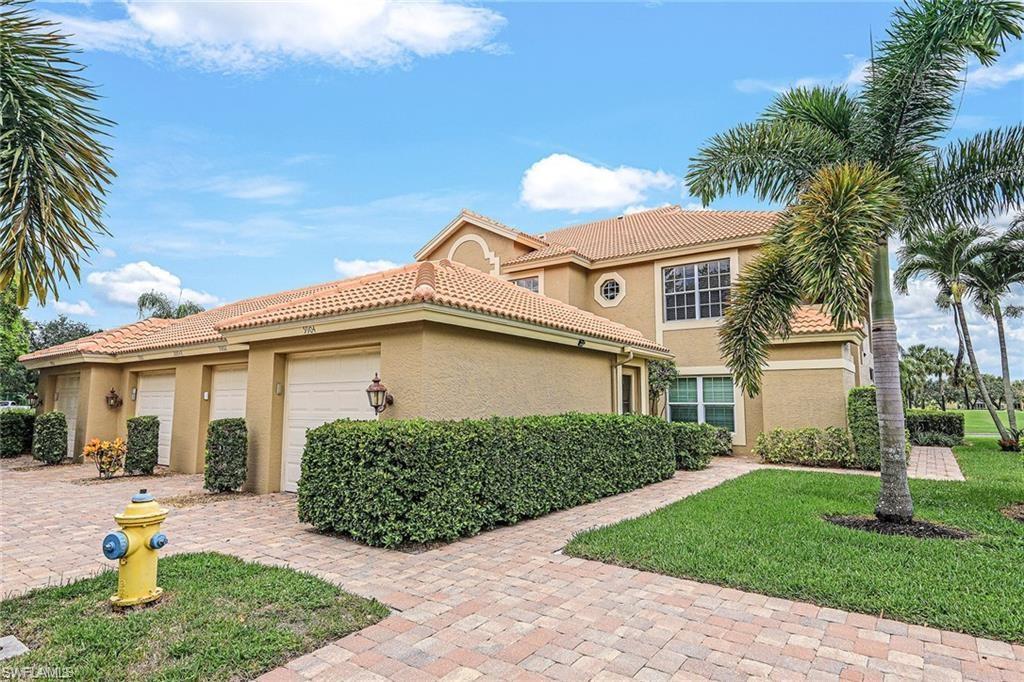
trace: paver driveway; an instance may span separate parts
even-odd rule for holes
[[[704,472],[681,472],[672,480],[418,554],[380,550],[312,532],[295,520],[295,498],[282,494],[243,498],[173,511],[166,525],[172,551],[212,550],[311,571],[356,593],[377,598],[394,608],[394,614],[378,624],[293,661],[267,678],[371,679],[377,676],[404,679],[540,678],[741,679],[766,676],[775,679],[1024,679],[1024,647],[774,598],[567,557],[557,552],[575,531],[637,515],[757,468],[753,462],[720,459]],[[98,551],[100,538],[112,525],[111,517],[142,482],[122,481],[80,486],[70,481],[90,475],[89,468],[68,466],[44,471],[15,472],[4,463],[0,509],[0,588],[6,594],[110,567]],[[201,489],[201,477],[181,475],[144,481],[159,499]]]

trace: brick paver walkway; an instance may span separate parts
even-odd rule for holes
[[[169,551],[213,550],[310,571],[358,594],[376,597],[395,610],[385,621],[294,660],[267,679],[528,679],[532,678],[743,679],[963,679],[1007,680],[1024,678],[1024,647],[720,587],[572,558],[558,552],[574,532],[644,513],[757,468],[753,462],[720,458],[706,472],[680,473],[670,481],[417,554],[380,550],[312,532],[295,520],[295,498],[281,493],[174,510],[165,526],[171,540]],[[0,508],[0,591],[6,594],[77,577],[111,566],[98,551],[101,535],[113,526],[111,516],[140,484],[132,480],[80,486],[69,481],[91,474],[89,468],[68,466],[46,471],[14,472],[4,463]],[[145,481],[159,499],[200,489],[201,477],[184,475]]]
[[[938,480],[949,480],[964,481],[965,479],[951,448],[947,447],[935,447],[913,446],[910,463],[908,467],[908,476],[912,478]]]

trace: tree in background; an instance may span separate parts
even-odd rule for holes
[[[5,2],[0,5],[0,211],[0,288],[6,289],[13,282],[18,306],[26,305],[31,295],[44,304],[49,296],[57,297],[59,284],[80,276],[80,262],[96,248],[95,235],[107,233],[101,221],[105,190],[115,173],[109,166],[109,149],[99,141],[111,124],[90,105],[98,98],[93,87],[76,73],[84,68],[70,58],[73,47],[56,23],[31,16],[22,2]]]
[[[946,349],[939,347],[931,347],[927,349],[926,358],[926,365],[930,374],[936,376],[937,388],[937,401],[941,410],[946,411],[946,390],[945,379],[952,371],[954,364],[954,356]]]
[[[24,367],[16,360],[19,356],[29,351],[31,324],[24,316],[22,306],[18,305],[16,292],[9,286],[0,291],[0,399],[11,400],[22,403],[34,385],[26,374]]]
[[[909,522],[913,515],[905,458],[905,425],[899,373],[899,355],[890,283],[888,239],[894,235],[906,240],[926,226],[950,219],[967,225],[1024,201],[1024,125],[990,131],[940,148],[960,101],[968,56],[987,66],[995,63],[1007,39],[1021,37],[1024,5],[1000,0],[925,0],[897,8],[886,39],[876,47],[863,90],[854,97],[841,88],[800,88],[779,95],[758,120],[715,136],[700,149],[687,174],[688,189],[706,205],[727,193],[752,191],[758,199],[787,205],[757,258],[744,268],[721,327],[721,348],[735,380],[749,395],[757,395],[772,340],[789,335],[793,310],[804,301],[819,303],[839,329],[865,318],[867,300],[872,302],[871,323],[881,447],[881,488],[875,516],[886,521]]]
[[[900,380],[907,406],[911,408],[918,407],[924,407],[923,401],[925,388],[929,371],[927,348],[924,344],[916,344],[901,352],[900,363]]]
[[[96,333],[101,330],[92,328],[86,323],[72,320],[62,314],[54,320],[33,325],[30,338],[30,350],[33,351],[69,342]]]
[[[204,311],[204,307],[194,302],[186,300],[173,303],[165,293],[151,291],[140,295],[137,301],[138,313],[140,319],[151,317],[170,319],[176,319]]]

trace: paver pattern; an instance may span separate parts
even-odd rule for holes
[[[1010,644],[568,557],[558,552],[574,532],[641,514],[758,468],[756,462],[719,458],[704,472],[681,472],[669,481],[416,554],[370,548],[339,538],[316,533],[296,521],[294,497],[284,494],[247,497],[173,510],[164,526],[171,540],[167,551],[222,551],[248,559],[311,571],[355,593],[378,598],[395,612],[378,624],[294,660],[264,677],[269,680],[323,679],[644,679],[929,679],[1018,680],[1024,678],[1024,647]],[[17,472],[5,461],[0,482],[0,589],[5,595],[85,575],[113,565],[102,558],[98,542],[132,492],[143,484],[160,498],[201,490],[201,477],[190,475],[79,485],[71,482],[93,473],[83,465]]]
[[[936,447],[914,446],[908,468],[908,476],[912,478],[938,480],[947,480],[964,481],[965,479],[951,448],[947,447]]]

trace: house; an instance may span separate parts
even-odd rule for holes
[[[759,431],[776,427],[844,425],[847,389],[870,381],[871,358],[863,327],[837,331],[817,306],[801,306],[794,317],[792,335],[773,344],[761,396],[747,398],[733,384],[718,350],[717,332],[730,288],[778,216],[771,212],[687,211],[671,206],[531,235],[465,210],[416,253],[415,263],[385,272],[242,300],[178,320],[148,319],[22,356],[25,366],[40,369],[39,392],[42,410],[63,410],[69,420],[69,453],[79,452],[88,438],[124,435],[126,417],[150,413],[161,418],[159,462],[185,472],[202,471],[207,421],[225,417],[246,417],[250,436],[249,489],[259,492],[296,489],[306,429],[337,418],[371,419],[378,416],[367,400],[366,387],[378,372],[393,399],[380,418],[457,418],[566,412],[648,412],[647,361],[672,358],[679,373],[662,411],[669,419],[706,421],[730,429],[737,452],[749,451]],[[107,404],[112,389],[124,403]]]

